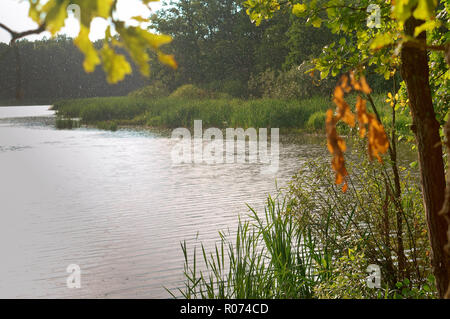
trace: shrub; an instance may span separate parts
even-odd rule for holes
[[[233,95],[232,97],[230,94],[222,92],[212,92],[209,94],[212,99],[223,100],[229,100],[233,99]]]
[[[329,251],[333,251],[336,256],[343,256],[349,249],[353,249],[355,242],[360,244],[366,263],[380,265],[383,277],[383,287],[391,291],[396,289],[396,283],[407,277],[416,288],[425,284],[430,273],[430,259],[427,252],[429,245],[426,233],[426,222],[424,216],[419,184],[417,178],[404,168],[401,178],[402,193],[400,202],[394,200],[392,180],[386,177],[389,167],[388,165],[369,161],[362,141],[356,140],[350,146],[352,152],[348,157],[347,163],[349,187],[346,193],[342,192],[339,186],[335,185],[335,179],[328,163],[308,162],[291,183],[291,193],[294,201],[293,210],[302,224],[310,227],[313,236],[318,239],[322,246]],[[399,253],[404,253],[407,259],[404,269],[398,269]],[[402,217],[402,228],[398,229],[398,211]],[[402,240],[403,251],[398,250],[400,235]]]
[[[320,82],[316,79],[305,73],[309,68],[308,64],[303,64],[298,67],[294,67],[287,71],[275,71],[270,69],[255,76],[251,76],[248,82],[248,90],[252,96],[257,97],[292,100],[308,98],[314,95],[324,95],[331,91],[332,86],[336,83],[332,79]]]
[[[369,265],[364,254],[358,246],[356,246],[352,249],[350,249],[341,257],[336,258],[333,263],[333,267],[328,280],[322,282],[314,287],[314,293],[316,298],[323,299],[350,299],[373,298],[383,298],[384,296],[383,290],[370,288],[367,283],[367,275],[366,270]]]
[[[161,82],[157,81],[152,84],[139,89],[132,92],[128,95],[129,97],[140,98],[156,98],[165,97],[169,95],[169,92],[165,85]]]
[[[208,93],[204,90],[199,88],[196,86],[191,84],[187,84],[180,87],[173,92],[173,93],[169,96],[173,98],[194,99],[203,99],[208,97]]]
[[[223,82],[223,86],[221,92],[223,92],[233,97],[238,97],[240,98],[245,96],[247,91],[247,86],[240,81],[238,80],[227,80]]]
[[[323,112],[316,112],[311,115],[308,120],[306,124],[306,128],[308,129],[315,130],[321,130],[325,128],[326,113],[322,111]]]
[[[209,92],[211,92],[209,97],[214,98],[223,99],[223,98],[227,99],[236,98],[242,98],[247,96],[247,84],[242,82],[238,80],[228,79],[230,80],[216,80],[201,86]]]

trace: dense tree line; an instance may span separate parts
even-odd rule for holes
[[[194,84],[216,91],[224,91],[236,96],[249,96],[247,83],[252,74],[256,75],[269,70],[287,70],[298,65],[320,51],[324,45],[331,41],[331,34],[325,29],[317,29],[306,27],[296,19],[287,11],[257,29],[250,21],[240,0],[182,0],[168,4],[152,16],[152,30],[172,36],[174,40],[164,51],[174,54],[179,66],[176,71],[159,64],[153,56],[155,63],[151,63],[151,76],[147,80],[135,72],[117,85],[108,84],[102,69],[98,68],[91,74],[85,73],[82,67],[83,55],[73,44],[72,40],[63,36],[31,42],[22,39],[15,44],[20,55],[20,79],[18,80],[16,49],[6,44],[0,44],[0,66],[2,73],[0,80],[0,100],[10,100],[16,97],[18,83],[20,83],[20,94],[24,99],[52,100],[60,98],[73,98],[97,96],[113,96],[124,95],[155,80],[163,82],[171,91],[184,84]],[[102,45],[100,41],[94,45],[98,48]]]
[[[250,94],[247,84],[252,75],[262,74],[268,70],[287,71],[298,66],[320,52],[325,45],[330,43],[333,39],[331,32],[324,28],[316,29],[306,26],[293,16],[289,10],[285,10],[270,21],[266,21],[258,28],[251,22],[246,13],[241,0],[181,0],[169,3],[152,17],[153,23],[152,27],[159,32],[170,35],[175,39],[170,45],[170,50],[175,56],[180,66],[176,73],[171,73],[155,65],[154,77],[161,80],[172,89],[187,83],[193,83],[213,90],[224,91],[236,96],[246,96]]]
[[[150,71],[150,78],[144,78],[138,72],[134,72],[116,85],[109,85],[103,71],[99,66],[93,73],[87,74],[82,68],[84,56],[73,43],[72,39],[63,36],[31,42],[26,40],[17,41],[14,47],[0,43],[0,66],[2,73],[0,80],[0,100],[10,100],[18,96],[28,100],[51,101],[61,98],[77,98],[97,96],[115,96],[126,95],[132,91],[156,81],[172,91],[184,84],[194,84],[208,90],[227,93],[233,96],[242,97],[256,96],[279,97],[279,92],[286,92],[286,98],[300,98],[305,93],[322,94],[330,90],[316,90],[309,76],[304,74],[308,67],[298,68],[305,62],[319,55],[325,46],[336,41],[335,36],[326,28],[313,28],[287,10],[283,10],[270,21],[264,21],[258,29],[250,20],[240,0],[181,0],[168,3],[151,16],[152,24],[149,29],[156,32],[172,36],[173,42],[165,46],[164,51],[174,55],[179,67],[176,71],[159,63],[156,54],[153,53]],[[94,44],[97,49],[102,48],[102,40]],[[17,52],[20,56],[18,73]]]
[[[82,54],[74,45],[72,39],[60,36],[53,39],[46,39],[32,42],[24,40],[16,43],[16,47],[12,47],[5,44],[0,44],[0,68],[2,72],[0,79],[0,100],[10,100],[16,98],[17,92],[24,100],[51,101],[60,98],[73,98],[99,96],[114,96],[123,95],[145,84],[145,79],[136,72],[117,85],[109,85],[101,68],[97,68],[94,72],[89,74],[84,71],[82,66],[84,58]],[[17,72],[17,51],[19,55],[20,73]]]

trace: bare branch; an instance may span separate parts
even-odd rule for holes
[[[21,32],[17,32],[11,29],[7,26],[2,23],[0,23],[0,28],[1,28],[8,32],[11,36],[10,44],[12,44],[17,40],[24,37],[34,34],[39,34],[45,31],[46,27],[45,23],[41,24],[38,28],[26,31]]]

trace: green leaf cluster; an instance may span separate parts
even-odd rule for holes
[[[116,83],[124,79],[126,75],[132,72],[130,63],[125,56],[117,53],[117,48],[125,47],[142,74],[148,76],[150,71],[149,66],[150,57],[147,51],[152,51],[156,53],[160,62],[174,68],[178,67],[174,57],[162,52],[161,47],[166,44],[171,42],[171,37],[164,35],[152,33],[141,26],[130,26],[116,17],[115,13],[117,9],[117,0],[50,0],[46,2],[39,0],[27,0],[30,4],[29,15],[37,24],[42,26],[54,36],[64,27],[69,5],[78,5],[80,9],[80,31],[74,42],[86,58],[83,65],[86,72],[93,72],[98,65],[102,64],[109,83]],[[107,21],[109,25],[105,32],[104,46],[100,49],[96,49],[89,38],[91,23],[94,18],[101,18]],[[141,23],[151,22],[149,18],[136,17],[133,19]],[[155,0],[140,0],[146,5]],[[116,32],[116,36],[112,36],[112,29]]]

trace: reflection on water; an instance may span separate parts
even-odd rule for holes
[[[111,298],[170,298],[164,287],[171,289],[182,286],[183,259],[180,241],[195,242],[198,234],[200,240],[212,244],[218,239],[217,231],[236,228],[238,214],[247,214],[246,203],[259,208],[263,206],[266,195],[276,191],[275,181],[282,187],[307,158],[325,158],[326,150],[323,146],[312,144],[284,143],[280,148],[280,169],[276,175],[261,175],[260,164],[206,165],[184,165],[172,166],[170,153],[173,142],[169,139],[150,132],[123,130],[114,133],[88,129],[62,131],[53,129],[53,113],[47,106],[0,108],[0,251],[2,258],[0,265],[0,297],[21,297],[68,298],[72,297]],[[81,289],[67,289],[66,284],[66,266],[77,263],[81,268]]]

